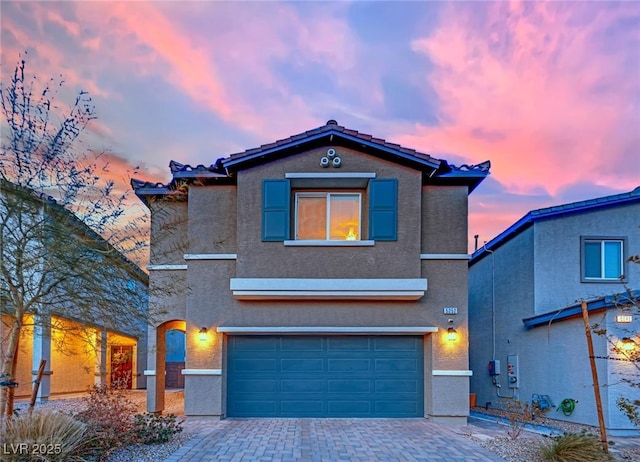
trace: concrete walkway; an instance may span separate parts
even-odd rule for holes
[[[197,433],[194,437],[167,459],[166,462],[205,461],[336,461],[344,460],[369,462],[376,461],[501,461],[504,460],[483,448],[467,437],[475,428],[485,434],[493,431],[472,426],[452,427],[433,423],[423,419],[227,419],[223,420],[190,417],[185,424],[185,431]]]

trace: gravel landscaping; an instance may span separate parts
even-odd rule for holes
[[[542,444],[550,444],[551,438],[542,434],[525,430],[516,438],[509,437],[509,433],[512,427],[506,424],[497,429],[488,431],[473,425],[466,426],[460,433],[467,438],[471,438],[481,446],[498,455],[508,462],[543,462],[538,450]],[[189,433],[188,424],[182,433],[175,436],[170,442],[163,444],[129,446],[116,451],[109,457],[109,462],[153,462],[164,460],[193,437],[194,433]],[[80,395],[70,395],[69,397],[50,400],[46,403],[36,405],[36,409],[44,408],[73,414],[83,410],[83,402]],[[549,418],[543,416],[535,419],[535,424],[557,429],[564,432],[579,433],[583,431],[598,435],[598,428]],[[615,439],[620,444],[611,444],[610,451],[617,461],[621,462],[640,461],[640,447],[633,448],[624,443],[624,439]],[[166,393],[165,401],[166,413],[182,415],[183,394],[181,390],[171,390]],[[130,400],[137,405],[140,412],[145,411],[146,395],[144,390],[135,390],[130,393]],[[509,416],[503,411],[493,409],[475,408],[488,418],[503,419]],[[26,411],[28,404],[20,401],[15,407],[21,413]]]
[[[483,414],[487,419],[495,418],[496,422],[500,421],[504,428],[503,435],[498,434],[489,438],[474,436],[470,434],[469,437],[476,439],[480,445],[503,458],[508,462],[544,462],[540,454],[540,445],[550,445],[552,441],[551,437],[545,434],[525,430],[516,438],[510,437],[508,433],[512,428],[509,424],[509,413],[505,411],[496,409],[475,408],[471,410]],[[599,435],[599,431],[597,427],[579,424],[551,418],[546,415],[535,417],[531,424],[557,430],[561,432],[578,434],[585,432],[590,434]],[[609,439],[609,449],[616,461],[640,461],[640,447],[626,447],[625,438],[616,438],[615,441]]]

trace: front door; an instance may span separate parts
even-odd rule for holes
[[[128,389],[132,389],[132,368],[133,346],[111,346],[111,385],[115,387]]]

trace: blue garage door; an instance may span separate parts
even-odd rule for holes
[[[423,417],[423,338],[419,336],[241,336],[229,336],[227,355],[227,416],[235,417]]]

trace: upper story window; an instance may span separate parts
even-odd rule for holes
[[[302,188],[292,192],[290,179],[264,179],[262,183],[262,241],[284,241],[286,246],[296,242],[303,245],[332,243],[328,245],[372,245],[376,241],[398,241],[398,180],[391,178],[383,179],[368,179],[362,190],[354,191],[354,185],[343,189],[327,185],[331,190],[306,189]],[[363,230],[363,207],[366,212],[366,229]]]
[[[624,239],[614,238],[598,238],[582,237],[582,280],[586,282],[593,281],[611,281],[620,282],[624,274]]]
[[[295,240],[342,240],[353,241],[361,239],[361,194],[349,192],[297,192],[295,196],[296,205],[295,218]]]

